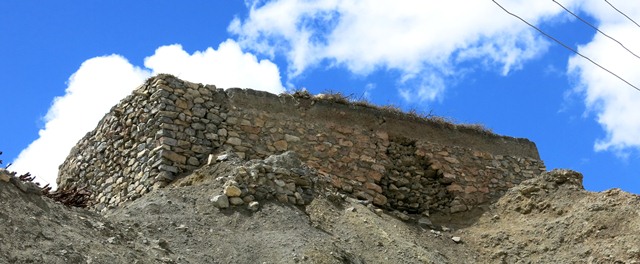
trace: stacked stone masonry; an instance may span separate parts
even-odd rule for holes
[[[246,89],[233,88],[224,90],[211,85],[196,84],[180,80],[170,75],[159,75],[150,79],[112,109],[101,121],[95,129],[78,142],[60,168],[58,183],[61,188],[73,186],[91,188],[91,198],[97,210],[114,207],[135,199],[156,188],[161,188],[178,176],[189,173],[205,164],[210,154],[232,151],[245,160],[266,158],[270,155],[293,151],[310,167],[316,170],[318,174],[331,179],[331,185],[339,191],[360,199],[366,199],[383,208],[413,212],[458,212],[465,211],[499,197],[510,187],[545,171],[534,143],[527,140],[500,136],[468,128],[438,123],[378,108],[339,102],[326,96],[306,97],[286,94],[278,95]]]

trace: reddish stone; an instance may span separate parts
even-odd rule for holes
[[[376,171],[373,171],[369,173],[369,178],[373,180],[375,182],[379,182],[381,180],[382,176],[382,174]]]
[[[472,193],[477,192],[478,189],[476,187],[472,186],[467,186],[465,189],[465,193],[469,194]]]
[[[244,125],[240,128],[245,132],[252,134],[259,134],[261,130],[261,128],[260,127],[248,126]]]
[[[365,183],[365,187],[370,190],[372,190],[378,193],[382,193],[382,188],[378,185],[374,183],[370,182],[366,182],[368,183]]]
[[[382,206],[386,205],[387,201],[387,197],[383,195],[379,194],[378,194],[374,196],[373,202],[375,205]]]
[[[455,184],[450,184],[452,185],[447,186],[447,190],[451,192],[462,192],[464,191],[462,187],[460,185],[453,183]]]
[[[383,166],[379,164],[374,164],[370,167],[374,170],[382,173],[386,171],[386,168]]]
[[[377,131],[376,134],[380,139],[384,140],[388,140],[388,134],[386,132],[382,131]]]
[[[280,140],[273,143],[273,144],[276,149],[276,150],[281,151],[286,151],[288,147],[288,143],[284,140]]]
[[[336,188],[342,188],[342,186],[343,184],[341,179],[335,176],[330,177],[332,178],[331,181],[332,185]]]
[[[352,147],[353,145],[353,143],[351,141],[343,139],[340,139],[339,141],[339,145],[348,147]]]

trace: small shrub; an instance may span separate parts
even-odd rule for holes
[[[332,90],[328,90],[322,94],[326,95],[321,97],[324,97],[320,99],[322,99],[341,104],[348,104],[350,103],[349,96],[346,96],[340,92],[336,92]]]
[[[293,97],[298,98],[305,99],[309,99],[313,96],[305,89],[296,89],[292,94]]]
[[[389,113],[400,115],[404,115],[405,114],[401,109],[400,107],[393,105],[385,105],[383,106],[378,108]]]
[[[492,129],[489,128],[482,124],[474,123],[476,124],[459,124],[459,126],[464,128],[472,130],[485,134],[495,134]]]
[[[76,188],[74,187],[66,189],[59,189],[51,193],[52,186],[51,188],[48,184],[42,187],[41,187],[39,182],[33,182],[36,177],[32,175],[28,172],[22,175],[16,176],[17,172],[8,172],[12,177],[16,177],[21,181],[35,184],[40,190],[42,194],[50,198],[67,206],[81,207],[83,208],[89,206],[89,198],[92,193],[84,188]],[[2,151],[0,151],[0,155],[2,155]],[[0,164],[2,164],[2,160],[0,160]]]

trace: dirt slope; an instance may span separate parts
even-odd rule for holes
[[[639,215],[638,196],[615,190],[600,193],[584,192],[581,183],[581,174],[569,171],[554,171],[528,181],[514,188],[482,214],[431,215],[432,224],[424,215],[405,215],[377,210],[370,205],[318,186],[315,199],[304,207],[279,203],[275,200],[260,201],[257,208],[250,209],[246,205],[221,209],[213,205],[211,198],[223,192],[223,180],[235,167],[243,165],[238,161],[228,161],[205,167],[165,188],[148,194],[124,207],[115,209],[102,216],[83,209],[68,208],[39,195],[22,192],[11,183],[0,182],[0,263],[617,263],[635,263],[640,257]],[[460,237],[457,243],[451,237]]]
[[[525,182],[511,190],[501,199],[472,226],[461,231],[470,245],[474,245],[476,252],[480,253],[482,262],[496,263],[640,263],[640,196],[627,193],[618,189],[614,189],[598,193],[584,191],[582,184],[582,175],[573,171],[557,170]]]

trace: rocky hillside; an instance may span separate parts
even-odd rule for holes
[[[634,232],[640,228],[638,196],[615,189],[599,193],[587,192],[582,188],[582,176],[577,172],[562,170],[548,172],[512,188],[495,203],[471,212],[452,214],[416,215],[381,210],[365,201],[350,198],[330,188],[327,179],[302,164],[292,151],[262,160],[242,161],[228,154],[161,189],[151,192],[132,202],[101,215],[79,208],[64,206],[40,194],[4,172],[0,173],[0,263],[638,263],[640,259],[640,235]],[[287,181],[295,181],[299,200],[287,201]],[[253,186],[260,195],[241,196],[235,186]],[[261,177],[253,175],[252,171],[264,172],[265,177],[276,177],[271,185],[258,186]]]

